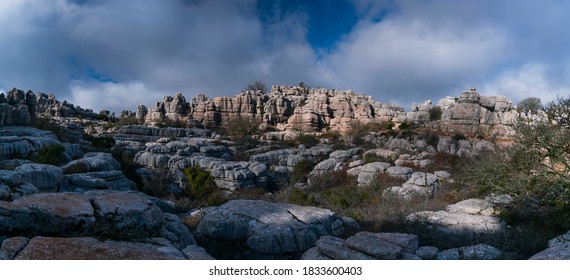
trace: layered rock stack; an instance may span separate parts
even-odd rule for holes
[[[79,106],[75,106],[67,101],[58,101],[53,94],[49,94],[41,93],[35,94],[31,91],[24,92],[24,91],[14,88],[6,94],[0,92],[0,126],[23,125],[29,125],[38,117],[77,117],[79,116],[91,118],[96,118],[98,115],[89,109],[84,109]]]
[[[149,109],[141,105],[136,113],[138,119],[144,119],[146,123],[154,123],[166,120],[197,124],[213,128],[226,127],[232,120],[245,119],[256,119],[266,124],[272,125],[279,130],[291,130],[309,132],[321,131],[328,129],[346,132],[354,121],[363,124],[373,122],[392,122],[396,124],[408,123],[445,135],[461,134],[471,138],[481,135],[508,138],[514,134],[511,124],[520,116],[509,100],[502,96],[481,96],[474,88],[462,93],[458,98],[448,97],[441,100],[434,106],[431,100],[427,100],[422,104],[413,104],[411,112],[405,112],[403,108],[375,101],[372,97],[346,90],[315,88],[309,88],[302,86],[273,86],[269,93],[258,91],[243,91],[232,97],[216,97],[211,99],[201,94],[187,102],[183,95],[178,93],[173,97],[169,95]],[[441,117],[434,118],[431,110],[437,107],[441,108]]]

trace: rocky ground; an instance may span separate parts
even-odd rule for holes
[[[328,210],[311,192],[320,189],[324,197],[330,199],[332,186],[323,186],[323,179],[341,173],[352,180],[349,187],[371,204],[389,200],[403,205],[440,199],[457,178],[451,169],[440,164],[438,157],[443,154],[460,159],[498,151],[512,131],[507,124],[518,114],[506,98],[480,96],[473,90],[440,101],[441,115],[430,121],[431,102],[413,106],[410,113],[351,92],[293,87],[274,87],[270,93],[244,92],[232,98],[208,99],[201,95],[189,102],[180,94],[166,98],[150,109],[141,106],[136,113],[123,112],[124,117],[133,117],[143,124],[107,128],[107,137],[113,137],[111,145],[99,147],[94,140],[101,139],[99,117],[108,117],[58,101],[52,96],[14,90],[0,97],[4,117],[0,123],[0,163],[0,259],[397,259],[414,260],[429,259],[501,259],[509,257],[494,241],[505,237],[510,226],[500,216],[500,209],[512,201],[509,196],[462,197],[438,208],[407,213],[401,220],[405,232],[371,231],[367,218],[340,211],[353,206],[349,203]],[[203,128],[185,128],[148,126],[169,119],[218,128],[238,117],[261,117],[266,125],[284,128],[241,141],[224,137],[223,131]],[[312,133],[318,142],[310,144],[290,142],[301,137],[300,131],[348,131],[355,121],[367,123],[380,120],[396,124],[384,133],[369,133],[362,144],[335,145],[335,141]],[[188,174],[189,167],[198,167],[207,173],[220,197],[214,204],[206,193],[201,204]],[[531,259],[569,259],[569,239],[567,233],[551,240],[544,251],[536,253]],[[69,136],[64,138],[53,131],[26,126],[45,112],[57,112],[58,127]],[[438,134],[436,140],[395,132],[408,130],[396,126],[412,124],[421,131],[428,129]],[[384,185],[371,201],[369,190],[377,190],[379,177],[395,184]],[[297,200],[291,199],[291,192],[300,194]],[[97,138],[84,137],[94,131]],[[93,120],[77,120],[78,115]],[[58,153],[52,147],[63,147]]]

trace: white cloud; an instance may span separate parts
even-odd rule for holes
[[[151,89],[147,85],[140,81],[135,81],[122,84],[111,82],[93,82],[87,83],[80,81],[73,81],[70,86],[71,92],[71,98],[70,102],[81,107],[93,109],[96,112],[106,109],[119,114],[123,110],[127,110],[136,111],[137,105],[149,104],[153,104],[157,101],[160,101],[156,98],[162,94]]]
[[[446,29],[432,28],[428,22],[418,21],[407,18],[396,18],[375,23],[361,24],[345,41],[340,43],[335,51],[323,59],[321,66],[322,73],[328,84],[334,87],[352,86],[357,90],[364,90],[384,101],[389,98],[405,105],[410,102],[410,98],[423,98],[427,95],[445,95],[458,83],[465,82],[479,76],[492,67],[494,62],[504,51],[504,36],[500,31],[484,26],[466,30],[450,27]]]
[[[567,84],[558,84],[549,78],[549,68],[547,64],[533,63],[529,63],[521,66],[520,68],[504,72],[495,80],[484,86],[480,92],[486,95],[504,95],[511,99],[515,104],[524,99],[530,97],[538,97],[545,103],[554,100],[557,96],[566,97],[570,96],[570,86]]]

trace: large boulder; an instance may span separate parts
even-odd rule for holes
[[[121,167],[120,163],[114,159],[112,155],[108,153],[86,153],[83,158],[70,162],[64,166],[63,165],[64,174],[81,173],[91,172],[106,171],[120,171]]]
[[[249,200],[235,200],[218,207],[206,208],[195,233],[198,242],[204,245],[215,258],[245,258],[249,259],[270,258],[295,258],[310,248],[314,246],[319,237],[326,235],[341,236],[358,226],[354,220],[340,216],[329,210],[313,207],[271,203],[263,201]]]
[[[174,259],[178,260],[185,259],[184,255],[174,247],[154,244],[123,241],[100,241],[94,238],[88,237],[63,238],[51,237],[36,237],[31,239],[28,243],[15,257],[16,260],[169,260]]]
[[[131,240],[140,238],[161,237],[165,238],[175,247],[182,249],[187,245],[196,245],[191,234],[177,217],[164,213],[145,195],[135,192],[103,191],[91,191],[84,193],[43,193],[24,196],[11,202],[0,201],[0,232],[11,235],[22,235],[29,237],[44,235],[55,236],[93,236],[124,240]]]
[[[99,172],[94,172],[70,174],[63,176],[63,180],[61,184],[60,191],[65,192],[83,192],[93,190],[118,190],[123,191],[136,190],[136,183],[130,180],[120,171],[103,171]]]
[[[406,220],[409,226],[418,232],[422,238],[429,239],[435,244],[455,245],[459,246],[472,244],[476,241],[481,241],[493,239],[504,235],[507,228],[506,223],[498,217],[492,216],[497,213],[492,206],[485,200],[471,199],[447,206],[447,211],[426,211],[413,213],[407,216]]]
[[[63,178],[63,169],[60,167],[44,164],[25,164],[16,168],[15,171],[21,175],[22,181],[27,182],[35,186],[40,190],[45,191],[53,191],[57,190]]]
[[[408,259],[420,259],[414,254],[418,248],[419,238],[415,235],[400,233],[382,233],[360,232],[345,240],[330,236],[323,236],[317,241],[316,246],[307,251],[301,258],[305,260],[325,260],[329,259],[340,260],[385,260]]]

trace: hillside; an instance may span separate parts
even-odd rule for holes
[[[570,101],[561,99],[533,112],[516,107],[504,96],[481,96],[474,88],[435,103],[411,104],[410,111],[349,91],[293,86],[273,86],[269,92],[247,90],[230,97],[209,98],[202,94],[187,101],[184,95],[167,96],[149,108],[141,104],[136,112],[123,111],[118,116],[106,111],[99,113],[57,100],[55,96],[14,89],[0,97],[0,259],[413,259],[568,259],[569,202],[567,174],[570,170],[567,122]]]

